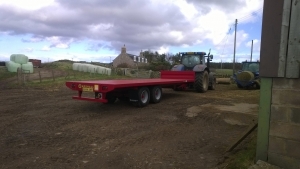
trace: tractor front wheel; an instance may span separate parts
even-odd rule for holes
[[[216,78],[213,78],[211,82],[210,81],[211,85],[207,88],[210,90],[215,90],[216,86]]]
[[[208,90],[209,82],[209,78],[208,73],[206,70],[202,72],[196,72],[195,77],[196,75],[195,80],[194,87],[197,92],[203,93],[207,91]]]

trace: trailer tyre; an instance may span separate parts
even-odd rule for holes
[[[143,107],[147,105],[148,105],[148,104],[150,100],[150,92],[148,88],[147,87],[143,87],[139,89],[138,90],[138,98],[137,102],[134,102],[134,105],[137,107]]]
[[[117,98],[110,93],[107,93],[106,96],[106,98],[108,102],[106,103],[111,104],[115,103],[115,102]]]
[[[196,72],[195,77],[196,75],[195,80],[194,87],[197,92],[203,93],[207,91],[208,90],[209,80],[208,72],[206,70],[202,72]]]
[[[150,91],[151,92],[150,95],[150,99],[151,103],[159,103],[162,97],[162,90],[160,86],[155,86],[151,88]]]

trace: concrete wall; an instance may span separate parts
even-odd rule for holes
[[[273,78],[273,83],[271,100],[270,125],[269,137],[268,156],[268,162],[287,169],[300,169],[300,79]]]

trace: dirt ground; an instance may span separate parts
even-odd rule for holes
[[[217,85],[217,90],[204,93],[197,93],[193,91],[183,91],[177,92],[170,89],[163,89],[163,97],[161,102],[157,104],[150,104],[142,109],[119,101],[112,105],[85,101],[74,100],[70,98],[77,93],[65,87],[57,89],[0,89],[0,168],[115,168],[216,168],[224,162],[226,149],[250,126],[257,117],[259,96],[259,90],[241,90],[233,85]]]

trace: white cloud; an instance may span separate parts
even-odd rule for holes
[[[33,10],[40,9],[40,8],[48,6],[52,4],[55,4],[55,0],[1,0],[0,3],[0,5],[8,5],[28,10]]]
[[[51,50],[49,46],[45,46],[40,50],[45,51],[50,51]]]

